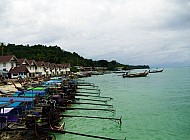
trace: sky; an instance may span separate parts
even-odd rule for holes
[[[58,45],[64,50],[77,53],[87,59],[100,60],[106,60],[110,61],[115,60],[123,64],[140,65],[161,66],[159,67],[174,66],[190,66],[190,0],[39,0],[0,0],[0,42],[7,43],[21,44],[25,45],[27,44],[32,45],[36,44],[51,45]]]

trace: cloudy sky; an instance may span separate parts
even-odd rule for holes
[[[66,51],[75,52],[86,58],[91,58],[94,60],[105,59],[109,61],[114,60],[124,64],[147,64],[151,66],[171,66],[176,65],[183,66],[190,65],[190,0],[39,0],[0,0],[0,42],[6,43],[24,44],[28,44],[32,45],[36,44],[53,45],[57,45]]]

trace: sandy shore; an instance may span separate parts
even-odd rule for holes
[[[2,91],[9,92],[13,92],[13,93],[17,91],[17,90],[14,86],[14,85],[10,83],[7,85],[1,85],[0,88]],[[20,87],[22,86],[18,83],[16,83],[14,84],[18,87]]]

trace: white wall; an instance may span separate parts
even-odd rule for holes
[[[6,62],[6,66],[5,67],[1,61],[0,66],[0,68],[1,70],[6,69],[6,71],[8,71],[13,67],[11,66],[16,67],[16,63],[14,62]]]

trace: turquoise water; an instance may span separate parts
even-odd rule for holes
[[[182,68],[170,68],[164,69],[163,73],[154,73],[150,74],[146,77],[134,78],[123,78],[117,74],[110,74],[88,77],[90,78],[84,78],[85,81],[93,83],[98,86],[101,90],[101,96],[108,96],[113,98],[113,100],[109,101],[108,104],[112,104],[114,109],[116,110],[115,113],[102,111],[84,111],[80,110],[68,111],[63,114],[82,115],[112,117],[120,118],[122,115],[122,125],[110,120],[91,119],[81,118],[65,118],[64,121],[66,123],[65,130],[75,132],[86,134],[108,137],[113,138],[123,139],[126,137],[127,140],[189,140],[190,138],[190,67],[184,67]],[[74,140],[89,140],[93,138],[91,138],[68,134],[63,135],[56,135],[57,139]],[[104,108],[108,107],[86,105],[74,105],[73,107]],[[82,102],[90,102],[88,101],[79,101]]]

